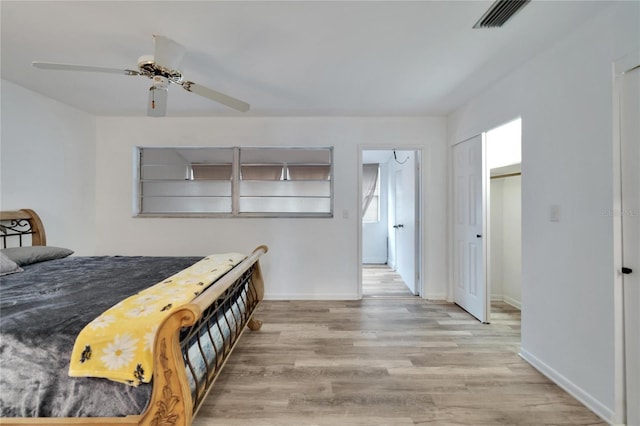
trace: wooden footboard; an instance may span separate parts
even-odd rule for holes
[[[207,395],[246,327],[256,330],[260,328],[261,323],[252,317],[263,298],[264,283],[258,258],[269,250],[266,246],[258,246],[250,256],[213,284],[190,303],[178,308],[160,325],[155,339],[153,388],[151,400],[145,412],[139,415],[109,418],[0,418],[0,424],[5,425],[82,425],[106,425],[188,426]]]
[[[192,419],[211,389],[214,382],[247,325],[255,326],[256,322],[252,317],[255,310],[263,298],[264,288],[262,274],[258,258],[267,251],[267,246],[260,246],[244,261],[190,303],[173,313],[160,328],[155,343],[155,364],[152,403],[142,417],[139,425],[190,425]],[[218,321],[224,321],[225,326],[232,330],[228,339],[219,347],[212,345],[215,349],[215,363],[206,366],[206,373],[201,380],[195,380],[195,391],[189,385],[188,375],[195,379],[194,368],[188,354],[189,348],[196,347],[196,353],[204,351],[203,346],[213,341],[211,333],[222,329]],[[242,313],[234,311],[235,298],[240,297],[246,306],[246,311]],[[237,324],[231,325],[224,313],[231,312]]]

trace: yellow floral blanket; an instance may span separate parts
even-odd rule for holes
[[[69,375],[77,377],[101,377],[135,386],[149,382],[153,375],[153,352],[154,338],[158,327],[173,309],[191,301],[212,283],[247,257],[241,253],[227,253],[208,256],[189,267],[158,283],[116,304],[87,325],[80,333],[75,342],[71,357]]]

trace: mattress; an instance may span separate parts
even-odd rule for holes
[[[150,399],[151,384],[134,387],[104,379],[92,378],[72,378],[68,376],[69,359],[76,336],[85,325],[117,302],[191,265],[200,259],[196,257],[70,257],[24,266],[24,272],[0,277],[0,417],[101,417],[124,416],[143,412]]]

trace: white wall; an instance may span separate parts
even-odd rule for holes
[[[491,243],[490,253],[491,265],[491,299],[504,301],[518,308],[521,308],[521,176],[515,176],[503,178],[491,179],[490,201],[491,229],[490,233]]]
[[[422,146],[439,158],[430,158],[439,168],[432,172],[444,175],[444,156],[446,152],[445,120],[440,118],[199,118],[125,118],[103,117],[97,119],[97,166],[96,170],[97,250],[98,254],[187,255],[201,255],[223,251],[249,251],[259,244],[269,244],[270,251],[263,261],[266,283],[266,297],[274,299],[337,298],[356,298],[358,291],[358,228],[362,225],[358,213],[358,154],[360,145],[407,144]],[[335,195],[333,219],[190,219],[132,218],[133,149],[134,145],[160,146],[334,146]],[[445,210],[446,193],[441,180],[428,182],[427,195],[429,201]],[[428,283],[433,293],[444,293],[446,273],[438,277],[436,265]],[[424,259],[425,264],[446,265],[446,252],[436,251]],[[427,236],[427,246],[441,246],[446,244],[446,236],[434,233]],[[433,208],[435,218],[446,214]]]
[[[490,276],[489,276],[491,296],[491,300],[503,301],[503,252],[503,187],[504,179],[490,179],[490,222],[489,244],[490,258]]]
[[[522,306],[522,355],[606,419],[611,419],[615,405],[614,384],[613,237],[612,218],[602,213],[613,206],[612,115],[612,61],[640,47],[640,2],[612,2],[611,7],[599,17],[587,22],[553,47],[502,79],[452,114],[448,122],[450,145],[518,117],[522,117]],[[560,222],[549,222],[549,205],[560,205]]]
[[[95,120],[92,116],[25,89],[2,79],[1,86],[1,143],[0,202],[2,210],[33,208],[44,222],[48,245],[68,247],[78,255],[90,255],[95,251]]]
[[[521,223],[521,176],[515,176],[504,178],[503,189],[503,202],[502,206],[503,212],[503,254],[502,271],[503,284],[502,288],[504,301],[516,307],[521,308],[521,279],[522,275],[521,258],[521,248],[522,244],[521,237],[522,228]]]

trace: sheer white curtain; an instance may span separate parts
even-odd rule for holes
[[[363,164],[362,196],[362,214],[364,215],[373,197],[376,188],[377,180],[378,176],[379,164]]]

